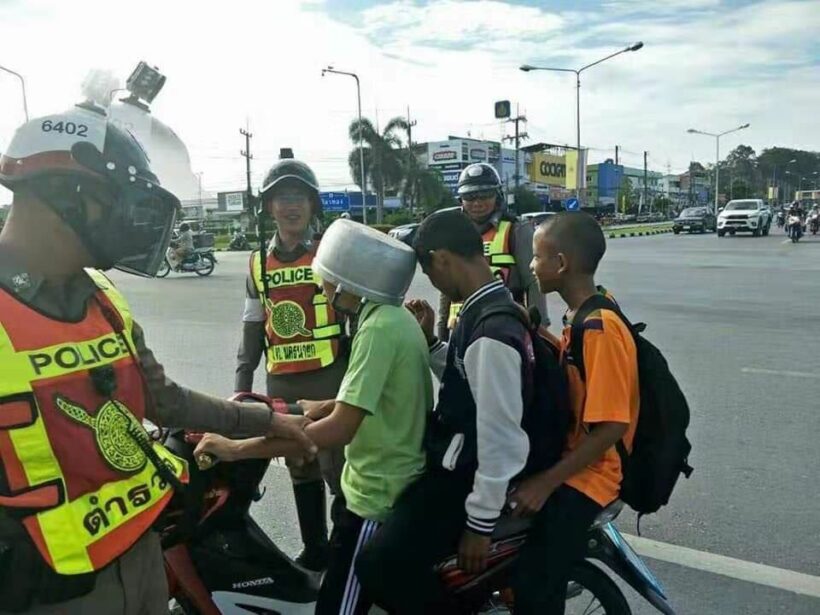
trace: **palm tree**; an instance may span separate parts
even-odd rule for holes
[[[383,220],[384,196],[387,189],[399,186],[403,176],[401,141],[397,133],[408,129],[407,122],[403,117],[393,117],[380,134],[369,119],[354,120],[349,127],[349,135],[353,143],[357,146],[349,155],[349,167],[355,183],[360,183],[360,161],[358,145],[361,137],[364,149],[365,181],[370,183],[377,195],[377,223],[381,224]],[[362,190],[363,196],[366,191],[364,186],[359,186]]]
[[[403,205],[409,209],[412,214],[417,205],[427,212],[433,211],[444,204],[448,204],[449,191],[444,184],[439,170],[429,168],[421,162],[416,154],[411,150],[405,150],[402,186],[402,197]]]

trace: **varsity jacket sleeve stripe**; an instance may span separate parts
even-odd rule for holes
[[[434,344],[430,346],[430,354],[429,359],[430,369],[439,381],[441,380],[446,364],[446,360],[448,349],[448,344],[437,339]]]
[[[477,533],[487,535],[491,534],[505,504],[510,480],[524,469],[529,452],[529,438],[522,427],[523,409],[521,370],[521,357],[516,349],[492,338],[482,337],[471,344],[465,354],[464,363],[467,379],[476,404],[477,444],[478,467],[475,477],[472,491],[466,501],[467,527]]]

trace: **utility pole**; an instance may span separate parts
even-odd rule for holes
[[[617,144],[615,147],[615,165],[618,165],[619,163],[619,147]]]
[[[416,168],[416,161],[410,162],[414,155],[412,148],[412,128],[417,125],[417,120],[411,120],[409,105],[407,107],[407,146],[408,164],[412,164],[412,168]],[[409,208],[411,217],[413,216],[415,203],[414,202],[416,195],[416,186],[412,186],[409,191]]]
[[[516,113],[517,113],[516,117],[508,119],[507,122],[514,123],[515,127],[515,134],[512,136],[505,136],[503,140],[507,141],[514,142],[515,152],[514,190],[516,194],[520,185],[519,158],[519,151],[520,141],[529,138],[528,134],[525,132],[521,132],[519,127],[521,122],[527,123],[527,118],[519,113],[518,104],[517,106]]]
[[[417,120],[411,120],[410,115],[409,105],[407,108],[407,129],[408,151],[412,145],[412,128],[417,125]]]
[[[647,162],[648,152],[644,151],[643,157],[644,161],[644,168],[643,173],[644,187],[643,191],[644,199],[643,197],[644,206],[649,206],[649,211],[651,214],[651,205],[649,205],[648,196],[648,181]]]
[[[253,202],[250,161],[254,158],[250,152],[250,140],[253,135],[248,130],[240,128],[240,134],[245,137],[245,149],[240,151],[241,156],[245,158],[246,164],[246,183],[247,199],[246,208],[249,214],[253,217]]]

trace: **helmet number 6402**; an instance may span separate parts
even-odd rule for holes
[[[56,132],[83,137],[87,137],[88,126],[84,124],[79,124],[69,121],[65,122],[61,120],[55,123],[50,120],[44,120],[41,125],[41,130],[44,132]]]

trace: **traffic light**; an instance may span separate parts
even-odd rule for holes
[[[511,108],[510,101],[506,100],[495,102],[495,118],[500,119],[505,119],[510,117],[511,113]]]

